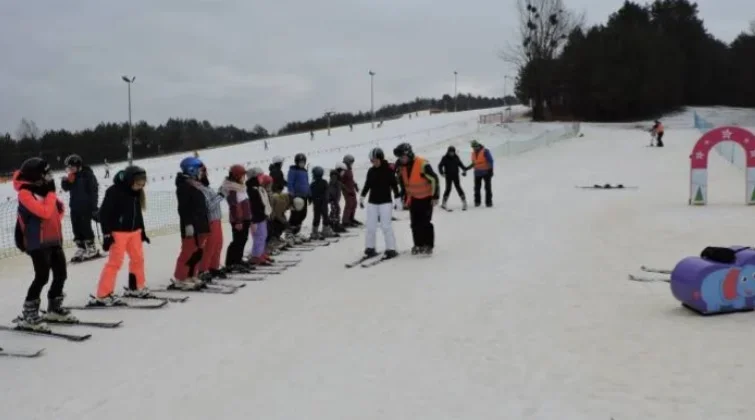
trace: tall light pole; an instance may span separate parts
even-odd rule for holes
[[[374,129],[375,118],[374,109],[374,77],[376,73],[370,70],[369,73],[371,80],[370,85],[371,83],[371,121],[372,129]]]
[[[454,71],[454,112],[457,112],[458,92],[457,94],[457,80],[458,72],[456,71]]]
[[[325,115],[327,119],[327,135],[330,136],[331,134],[331,116],[334,112],[334,109],[330,109],[325,112]]]
[[[128,157],[129,166],[133,165],[133,132],[132,127],[131,92],[131,85],[135,80],[135,76],[130,78],[127,76],[122,76],[122,80],[127,83],[128,87],[128,105],[129,127]]]
[[[507,82],[510,78],[513,82],[514,78],[513,77],[508,75],[504,75],[504,99],[503,97],[504,102],[504,106],[507,106]]]

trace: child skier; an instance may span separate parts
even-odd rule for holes
[[[178,210],[181,236],[182,240],[180,253],[177,259],[171,287],[183,290],[195,290],[204,287],[204,283],[196,278],[210,232],[208,209],[205,196],[201,189],[202,185],[199,180],[203,163],[197,157],[187,157],[180,162],[181,172],[177,174],[175,184],[177,188]]]
[[[89,302],[89,306],[116,306],[124,304],[114,292],[117,275],[123,264],[125,254],[129,255],[129,282],[124,297],[145,298],[150,297],[150,292],[145,286],[145,278],[143,242],[150,242],[146,234],[142,212],[146,205],[144,189],[147,179],[146,170],[137,166],[130,166],[115,175],[112,186],[107,189],[100,210],[100,221],[103,234],[103,249],[109,253],[108,260],[102,270],[96,294]]]
[[[199,190],[203,193],[208,213],[210,231],[200,265],[200,273],[199,278],[205,282],[210,282],[215,278],[225,279],[228,277],[221,268],[220,263],[223,245],[223,234],[221,221],[222,215],[221,203],[225,200],[223,194],[216,191],[209,187],[209,181],[206,167],[202,165],[200,171],[199,182],[200,180]]]
[[[328,211],[328,200],[329,182],[323,179],[324,173],[324,169],[319,166],[315,166],[312,170],[313,181],[310,186],[311,195],[310,200],[313,207],[313,225],[310,237],[311,240],[322,240],[329,237],[334,237],[338,236],[330,226],[330,221]],[[323,225],[322,232],[319,231],[321,221]]]
[[[269,166],[269,176],[271,176],[273,181],[272,186],[272,192],[282,192],[286,186],[286,179],[284,175],[282,170],[282,166],[284,162],[284,158],[280,156],[275,156],[272,160],[272,162]]]
[[[290,166],[287,176],[287,188],[289,194],[295,202],[298,197],[305,203],[301,209],[293,208],[290,214],[289,223],[291,232],[295,237],[302,238],[299,234],[301,226],[307,215],[307,208],[306,203],[310,196],[310,185],[308,173],[306,166],[307,160],[305,154],[299,153],[295,156],[295,165]]]
[[[230,272],[244,273],[249,271],[243,264],[243,253],[247,242],[252,221],[252,216],[249,198],[245,184],[246,178],[246,169],[240,165],[233,165],[229,170],[228,176],[223,182],[221,186],[221,194],[225,196],[229,209],[229,218],[232,229],[232,240],[227,248],[225,262],[226,271]]]
[[[340,163],[335,167],[337,168],[330,171],[329,178],[328,196],[330,224],[334,232],[339,233],[345,233],[346,229],[341,224],[341,208],[340,203],[342,192],[341,176],[342,170],[339,166],[341,166],[345,171],[345,166]]]
[[[397,256],[395,238],[392,226],[392,210],[397,209],[401,202],[398,187],[398,182],[385,157],[383,150],[379,148],[375,148],[370,151],[369,157],[372,165],[368,171],[361,195],[359,204],[361,208],[365,207],[364,201],[369,193],[367,208],[367,230],[365,242],[365,257],[373,257],[377,255],[376,249],[376,231],[379,223],[382,230],[385,242],[384,258],[393,258]]]
[[[62,307],[64,296],[63,291],[67,275],[66,259],[62,246],[62,220],[64,211],[63,204],[57,197],[49,164],[41,158],[35,157],[25,161],[13,176],[13,185],[18,194],[18,210],[15,231],[15,242],[17,247],[31,257],[35,274],[24,301],[22,314],[14,320],[17,328],[38,331],[50,331],[45,322],[75,322],[76,318],[66,309]],[[52,284],[48,291],[48,307],[44,318],[40,317],[39,310],[41,302],[40,298],[42,290],[49,280],[50,272],[53,276]]]
[[[94,242],[95,234],[92,228],[92,222],[98,220],[98,184],[95,174],[89,166],[84,165],[81,157],[74,154],[67,157],[64,162],[68,172],[66,176],[62,178],[61,186],[63,190],[69,192],[69,204],[71,221],[74,235],[74,242],[77,246],[77,250],[71,262],[80,262],[96,258],[101,255]]]
[[[342,223],[344,227],[358,227],[363,224],[355,219],[357,203],[357,195],[359,192],[359,188],[355,182],[352,167],[355,160],[352,155],[344,155],[343,162],[346,167],[342,175],[341,181],[343,186],[343,193],[345,204],[342,219]]]
[[[446,153],[441,160],[438,166],[440,176],[445,177],[445,188],[441,206],[443,209],[447,209],[446,205],[451,192],[451,188],[453,185],[462,201],[462,210],[467,210],[467,203],[464,192],[460,184],[459,172],[462,171],[462,176],[466,176],[467,167],[462,162],[457,154],[454,146],[449,146]]]
[[[260,175],[263,175],[261,168],[254,167],[247,171],[247,176],[246,187],[249,198],[252,216],[251,223],[252,247],[249,259],[249,263],[253,265],[268,265],[271,263],[267,257],[265,251],[267,240],[267,222],[268,218],[271,213],[271,207],[266,193],[259,181]]]
[[[281,237],[288,228],[288,220],[285,213],[292,207],[292,201],[287,193],[279,192],[274,192],[270,197],[271,209],[270,224],[271,230],[267,233],[273,236],[273,242],[270,243],[270,247],[274,249],[280,249],[284,246],[290,244],[288,241],[284,241]]]

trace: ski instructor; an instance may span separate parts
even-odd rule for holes
[[[471,167],[474,168],[474,203],[475,207],[479,207],[481,203],[481,190],[483,181],[485,185],[485,203],[486,207],[493,207],[492,194],[492,189],[491,184],[493,175],[494,161],[490,151],[476,140],[472,140],[471,143],[472,150],[471,157],[472,162]]]
[[[415,155],[410,144],[401,142],[393,151],[400,169],[399,169],[401,188],[409,202],[410,220],[414,245],[411,250],[412,254],[432,254],[435,242],[434,227],[432,223],[433,207],[437,205],[439,198],[439,178],[428,161]]]

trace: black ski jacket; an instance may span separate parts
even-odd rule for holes
[[[95,174],[89,166],[83,166],[79,171],[63,179],[61,183],[61,188],[65,191],[69,192],[69,205],[71,212],[80,212],[91,213],[96,211],[98,207],[99,195],[99,186]]]
[[[269,173],[273,180],[272,187],[272,192],[279,192],[283,191],[287,184],[284,174],[282,170],[282,163],[277,163],[269,165]]]
[[[460,169],[464,172],[466,172],[467,168],[461,161],[458,154],[451,155],[447,153],[441,160],[438,165],[439,174],[447,178],[454,179],[458,179]]]
[[[140,199],[144,191],[133,191],[130,185],[130,180],[124,180],[121,176],[116,175],[112,186],[107,189],[99,212],[101,228],[104,235],[110,234],[113,232],[133,232],[141,229],[144,233],[144,222]]]
[[[381,204],[392,203],[394,197],[400,196],[396,174],[391,168],[387,161],[383,160],[380,166],[376,167],[370,167],[367,173],[365,182],[360,195],[365,198],[369,194],[368,202],[372,204]]]
[[[200,183],[193,180],[183,173],[178,173],[175,181],[178,204],[178,211],[180,222],[180,230],[182,237],[186,237],[186,226],[193,226],[195,236],[201,234],[207,234],[210,232],[209,217],[206,199],[203,193],[191,183],[195,182]]]

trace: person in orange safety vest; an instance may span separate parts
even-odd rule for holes
[[[474,206],[478,208],[481,204],[481,187],[484,181],[485,187],[485,203],[486,207],[492,207],[493,204],[492,199],[491,181],[493,176],[494,160],[490,151],[476,140],[472,140],[471,145],[472,149],[471,158],[472,163],[467,169],[474,169]]]
[[[401,186],[400,190],[409,201],[410,220],[414,245],[411,250],[412,254],[423,254],[428,255],[432,254],[435,242],[435,234],[432,219],[433,207],[437,205],[439,198],[439,178],[428,161],[420,157],[415,156],[411,146],[407,143],[401,143],[393,151],[399,166],[399,182]]]

